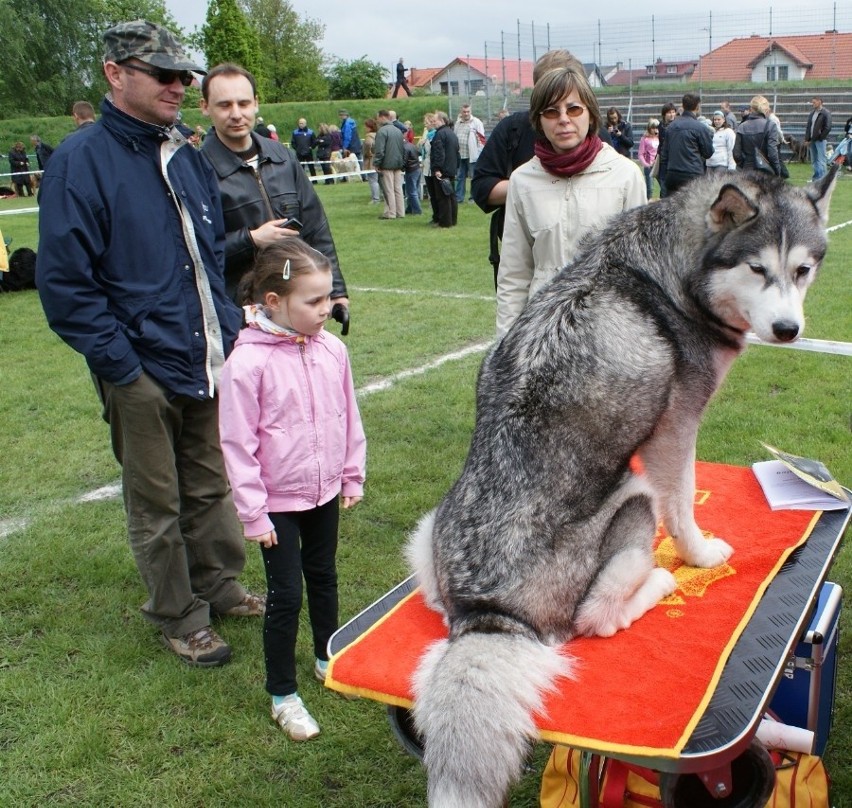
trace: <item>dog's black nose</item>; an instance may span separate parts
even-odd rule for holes
[[[772,326],[773,334],[779,341],[788,342],[795,340],[799,333],[799,325],[791,321],[775,321]]]

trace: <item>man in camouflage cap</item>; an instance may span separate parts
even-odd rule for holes
[[[120,63],[132,58],[163,69],[181,71],[206,72],[203,68],[190,59],[172,33],[163,27],[145,20],[136,20],[131,22],[120,23],[104,33],[105,51],[103,61]]]
[[[265,599],[247,592],[237,581],[245,562],[245,545],[228,486],[218,436],[218,377],[241,324],[241,312],[226,295],[224,281],[224,229],[216,177],[202,157],[173,126],[194,72],[202,72],[168,30],[146,21],[119,24],[105,33],[104,72],[111,91],[101,104],[101,119],[60,144],[46,169],[41,195],[40,238],[37,273],[42,303],[51,327],[88,361],[110,428],[114,453],[122,468],[123,494],[131,549],[149,596],[141,612],[160,632],[165,647],[193,666],[218,666],[228,661],[232,650],[211,627],[211,615],[262,616]]]

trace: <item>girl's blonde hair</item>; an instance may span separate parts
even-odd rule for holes
[[[313,272],[332,272],[331,264],[327,257],[312,248],[299,237],[289,237],[284,242],[263,248],[258,254],[254,268],[243,276],[237,288],[237,301],[242,305],[263,304],[266,293],[273,292],[282,298],[289,295],[292,290],[292,283],[295,278]]]
[[[659,124],[660,124],[659,120],[655,118],[651,118],[648,123],[645,131],[649,134],[652,129],[659,129]]]

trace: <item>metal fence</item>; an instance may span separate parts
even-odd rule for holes
[[[547,51],[558,48],[567,49],[583,62],[610,66],[620,64],[623,69],[636,70],[655,63],[659,59],[669,62],[694,60],[733,39],[751,35],[772,36],[819,34],[832,31],[852,31],[852,2],[820,2],[806,5],[768,6],[727,14],[710,11],[669,15],[653,15],[642,17],[621,17],[582,24],[555,24],[518,21],[514,30],[501,31],[499,41],[483,41],[481,53],[467,56],[486,60],[486,71],[489,79],[484,88],[489,114],[499,108],[510,95],[510,87],[519,85],[521,61],[534,61]],[[700,77],[708,84],[714,80],[712,74]]]

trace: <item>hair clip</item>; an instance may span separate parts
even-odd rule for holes
[[[285,263],[282,275],[282,279],[286,281],[290,279],[290,272],[291,264],[290,259],[287,259]]]

